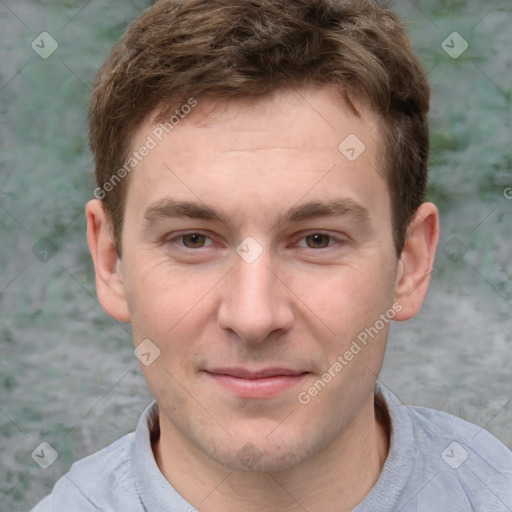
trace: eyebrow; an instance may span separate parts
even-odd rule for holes
[[[330,217],[350,215],[361,221],[368,222],[370,218],[369,210],[353,200],[348,198],[344,199],[336,199],[325,202],[313,201],[292,208],[280,219],[279,223],[289,223],[302,221],[318,217]]]
[[[333,217],[349,215],[364,223],[369,222],[370,218],[369,210],[352,199],[344,198],[330,200],[326,202],[314,201],[308,202],[291,208],[281,216],[276,225],[298,222],[320,217]],[[145,210],[144,217],[149,223],[169,218],[187,218],[217,221],[229,226],[231,222],[227,217],[214,209],[202,203],[193,201],[183,201],[170,198],[166,198],[150,206]]]
[[[199,202],[189,201],[181,201],[170,198],[166,198],[150,206],[145,210],[144,217],[149,222],[161,220],[167,218],[181,218],[186,217],[195,219],[212,220],[216,220],[228,224],[228,220],[221,214],[212,208]]]

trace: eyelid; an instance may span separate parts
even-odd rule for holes
[[[330,248],[337,243],[345,243],[350,241],[350,239],[347,235],[341,234],[333,234],[332,232],[324,230],[308,230],[295,235],[292,245],[297,246],[301,248],[315,250],[315,251],[326,250]],[[200,229],[192,230],[185,230],[174,232],[163,237],[163,243],[174,243],[180,250],[195,251],[213,246],[215,243],[214,239],[209,232]],[[181,243],[178,243],[183,236],[195,234],[204,236],[211,242],[203,247],[193,248],[187,247]],[[331,243],[325,247],[315,248],[311,247],[307,247],[307,245],[299,246],[297,244],[308,237],[316,234],[326,236],[330,238]]]
[[[342,243],[350,241],[350,239],[348,236],[340,234],[336,235],[331,232],[322,230],[309,230],[311,231],[301,233],[295,237],[295,241],[292,243],[295,245],[309,236],[317,234],[329,237],[333,243],[329,244],[328,246],[319,248],[315,248],[304,246],[299,246],[308,249],[312,249],[318,251],[323,249],[327,249],[331,247],[336,243]]]
[[[212,242],[209,244],[202,247],[197,248],[193,248],[187,247],[181,243],[176,245],[181,249],[195,251],[209,247],[214,243],[213,239],[206,231],[200,230],[186,230],[174,232],[163,237],[163,243],[171,243],[179,242],[184,236],[191,235],[195,234],[204,236]]]

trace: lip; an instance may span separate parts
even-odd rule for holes
[[[237,396],[244,398],[269,398],[280,394],[298,384],[309,372],[284,368],[270,368],[255,370],[249,370],[242,368],[217,368],[203,371],[209,378],[229,392]]]

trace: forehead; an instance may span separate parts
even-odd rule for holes
[[[155,115],[149,116],[137,131],[132,144],[132,152],[142,147],[150,140],[152,148],[140,162],[130,177],[127,202],[138,207],[159,201],[169,195],[182,199],[194,199],[210,204],[231,204],[241,214],[249,205],[248,200],[260,201],[267,209],[298,200],[303,196],[309,200],[327,199],[333,194],[348,193],[351,199],[372,203],[372,198],[388,201],[387,185],[381,175],[380,146],[377,115],[366,109],[359,108],[360,115],[355,115],[351,108],[342,102],[336,92],[328,88],[311,88],[298,91],[283,91],[262,99],[254,100],[199,100],[193,109],[178,107],[171,122],[156,122]]]

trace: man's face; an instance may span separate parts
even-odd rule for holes
[[[200,103],[186,119],[160,141],[151,133],[155,126],[149,119],[138,131],[132,150],[141,147],[149,134],[158,142],[129,177],[123,234],[122,277],[136,345],[149,338],[160,350],[160,356],[142,370],[161,410],[162,433],[182,439],[187,446],[230,468],[243,470],[251,456],[254,470],[282,471],[317,454],[341,434],[346,435],[370,409],[374,384],[382,364],[388,323],[347,362],[317,394],[307,392],[344,355],[365,328],[370,328],[393,305],[398,263],[393,245],[390,198],[377,156],[379,139],[376,116],[364,110],[358,118],[329,89],[308,89],[297,93],[284,92],[257,102]],[[352,134],[365,144],[365,150],[354,160],[362,146],[355,146],[353,137],[338,150],[339,144]]]

